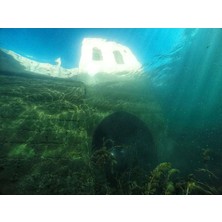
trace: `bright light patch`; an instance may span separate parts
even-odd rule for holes
[[[98,68],[97,68],[92,64],[88,66],[88,74],[91,76],[93,76],[98,73]]]
[[[82,43],[81,56],[79,66],[80,73],[87,73],[91,76],[95,75],[95,74],[100,72],[105,73],[132,72],[141,68],[141,65],[137,59],[128,47],[122,45],[112,41],[108,41],[104,39],[98,38],[85,38]]]

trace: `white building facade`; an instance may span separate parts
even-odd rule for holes
[[[79,73],[86,73],[93,76],[98,73],[109,73],[132,72],[136,72],[141,69],[141,65],[137,59],[133,54],[129,48],[120,44],[110,41],[104,39],[96,38],[85,38],[82,43],[81,54],[79,65]]]

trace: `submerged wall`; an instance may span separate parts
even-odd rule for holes
[[[0,91],[0,136],[0,143],[1,149],[0,156],[1,160],[0,167],[0,193],[5,194],[94,194],[94,178],[92,174],[90,163],[93,133],[96,128],[103,119],[109,115],[117,111],[125,111],[133,114],[143,121],[151,131],[156,142],[158,136],[164,129],[164,121],[160,108],[156,102],[145,82],[128,80],[120,82],[104,83],[89,86],[77,81],[46,77],[37,75],[17,74],[10,72],[0,72],[0,79],[1,84]]]

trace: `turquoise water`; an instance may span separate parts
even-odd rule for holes
[[[92,85],[80,82],[80,78],[62,79],[19,73],[0,71],[1,85],[0,116],[2,124],[0,128],[1,138],[0,193],[5,194],[140,194],[222,194],[222,172],[222,124],[222,29],[0,29],[0,47],[11,50],[39,61],[53,63],[56,58],[61,57],[64,68],[78,67],[82,37],[100,37],[115,41],[130,47],[143,66],[143,73],[141,77],[126,79],[118,78]],[[12,174],[14,179],[10,179]]]
[[[158,58],[158,61],[167,60],[165,64],[161,65],[152,71],[153,82],[153,86],[159,97],[159,100],[164,110],[165,116],[168,122],[169,128],[169,134],[177,143],[181,145],[181,149],[174,152],[171,157],[177,166],[183,167],[188,173],[192,169],[200,168],[204,161],[205,168],[215,171],[218,177],[217,183],[220,184],[222,176],[221,168],[222,130],[221,121],[222,123],[222,102],[221,98],[222,92],[222,29],[196,29],[198,30],[186,29],[183,40],[179,48],[170,54],[164,55]],[[204,156],[208,152],[208,157]]]
[[[81,45],[83,38],[102,38],[128,46],[136,56],[140,62],[140,63],[145,64],[149,63],[149,66],[155,60],[155,56],[171,51],[174,46],[178,44],[182,38],[184,29],[136,29],[130,28],[126,29],[122,28],[87,28],[65,29],[39,29],[37,28],[33,29],[30,28],[26,29],[22,28],[20,29],[0,29],[0,47],[14,51],[24,56],[27,56],[40,62],[45,62],[54,63],[56,58],[61,57],[62,61],[62,66],[65,68],[71,68],[78,67],[80,57]]]
[[[199,29],[194,31],[188,29],[182,47],[177,51],[169,55],[170,61],[156,68],[152,73],[153,81],[153,86],[158,94],[166,115],[172,125],[172,130],[181,136],[187,136],[193,132],[195,136],[199,131],[203,146],[208,146],[214,148],[216,150],[221,148],[221,135],[222,105],[221,99],[222,81],[222,45],[221,41],[222,35],[222,29]]]

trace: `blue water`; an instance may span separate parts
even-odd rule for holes
[[[174,167],[182,170],[185,175],[188,175],[204,165],[204,169],[214,173],[217,178],[216,184],[221,186],[222,178],[221,164],[222,152],[222,52],[222,29],[0,29],[0,48],[8,49],[41,62],[48,62],[53,64],[56,58],[61,57],[63,68],[73,68],[78,66],[80,56],[81,42],[84,37],[96,37],[103,38],[120,43],[129,47],[133,52],[143,66],[145,75],[149,76],[149,81],[157,102],[160,106],[164,116],[167,131],[164,139],[162,145],[166,150],[162,157],[161,161],[168,161],[172,163]]]
[[[222,118],[222,104],[221,100],[222,84],[222,29],[197,29],[199,30],[185,29],[184,39],[179,49],[167,55],[163,55],[159,59],[163,63],[152,70],[151,73],[155,89],[162,99],[162,103],[166,111],[167,116],[175,121],[175,124],[180,125],[181,130],[192,125],[193,128],[205,127],[205,130],[209,130],[208,126],[215,126],[220,127]],[[162,61],[166,58],[166,63]],[[220,137],[216,139],[220,142]]]
[[[176,142],[185,148],[182,153],[174,153],[174,159],[177,164],[182,166],[198,167],[200,162],[198,155],[205,149],[210,149],[213,153],[211,161],[211,168],[221,167],[222,131],[222,98],[221,100],[222,90],[222,29],[186,29],[183,35],[183,39],[179,45],[168,54],[162,55],[157,58],[159,65],[151,70],[151,74],[153,83],[153,87],[157,94],[161,105],[164,111],[165,116],[168,122],[169,134]],[[221,176],[221,172],[217,173]]]
[[[114,29],[106,28],[108,29],[101,29],[97,28],[93,29],[83,29],[79,28],[75,29],[26,29],[0,29],[0,47],[12,50],[24,56],[32,56],[36,61],[54,63],[55,58],[61,57],[62,61],[62,66],[65,68],[69,68],[78,67],[82,39],[88,37],[92,37],[104,38],[108,40],[114,41],[127,46],[131,49],[138,59],[143,64],[151,64],[157,55],[167,53],[173,49],[181,39],[183,31],[183,29],[124,29],[120,28]]]

